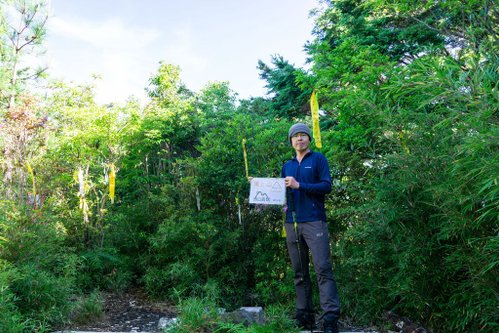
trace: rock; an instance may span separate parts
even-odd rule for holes
[[[165,329],[174,325],[178,322],[178,319],[176,318],[171,318],[163,317],[159,319],[158,325],[158,329],[161,330]]]
[[[242,315],[249,323],[250,324],[255,324],[262,325],[264,322],[264,312],[262,307],[241,307],[240,310]]]
[[[262,307],[243,307],[238,310],[231,312],[222,313],[221,316],[222,320],[226,322],[241,323],[247,326],[255,324],[260,325],[264,324],[264,313]]]
[[[386,311],[384,314],[384,319],[392,323],[396,327],[402,331],[399,332],[406,333],[431,333],[430,331],[420,325],[413,322],[407,318],[399,315],[391,311]]]

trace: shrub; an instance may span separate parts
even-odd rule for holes
[[[215,327],[220,317],[217,313],[215,305],[211,301],[200,298],[188,298],[181,301],[178,305],[179,314],[178,319],[178,324],[168,330],[169,333],[180,333],[203,332],[211,332]]]
[[[70,299],[74,289],[74,279],[78,260],[70,248],[64,246],[64,239],[58,231],[49,214],[36,217],[30,216],[12,206],[0,220],[0,228],[2,235],[0,242],[0,261],[2,261],[2,306],[6,317],[2,320],[4,324],[14,331],[18,330],[42,332],[49,329],[51,325],[62,323],[67,320],[71,304]],[[6,319],[10,313],[11,319]]]
[[[27,318],[30,318],[45,325],[46,324],[51,325],[63,322],[67,320],[71,307],[71,303],[70,299],[73,292],[73,286],[71,281],[62,276],[57,276],[50,272],[39,269],[35,264],[26,264],[18,268],[19,274],[16,279],[12,281],[11,289],[16,296],[15,303],[21,314]]]
[[[100,288],[117,291],[123,291],[129,286],[132,279],[132,275],[127,263],[126,257],[122,256],[113,248],[94,248],[86,251],[81,254],[81,265],[79,269],[78,284],[83,290],[92,290],[96,288]]]
[[[72,312],[72,321],[78,324],[86,324],[94,322],[102,318],[104,314],[103,304],[103,300],[101,295],[99,291],[92,291],[89,295],[79,298]]]
[[[9,263],[3,260],[0,260],[0,332],[11,333],[18,333],[23,331],[25,326],[23,324],[22,317],[15,303],[16,297],[10,288],[12,281],[16,279],[17,273],[16,269],[12,267]]]

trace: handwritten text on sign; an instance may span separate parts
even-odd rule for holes
[[[254,178],[251,180],[250,195],[249,202],[253,204],[285,205],[285,196],[286,190],[284,180],[284,178]]]

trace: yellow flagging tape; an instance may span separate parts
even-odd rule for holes
[[[116,176],[114,163],[110,165],[109,182],[109,195],[111,199],[111,202],[114,203],[115,193],[115,180]]]
[[[322,148],[320,129],[319,120],[319,109],[316,91],[314,90],[310,98],[310,103],[312,119],[313,131],[313,135],[315,142],[315,146],[318,148]]]
[[[248,164],[246,148],[245,143],[246,145],[246,139],[243,138],[242,141],[243,152],[244,158],[245,168],[246,178],[250,177],[249,176],[248,169]]]

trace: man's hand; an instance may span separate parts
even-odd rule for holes
[[[296,180],[294,177],[288,176],[290,177],[285,177],[285,186],[294,189],[299,189],[300,185]]]

